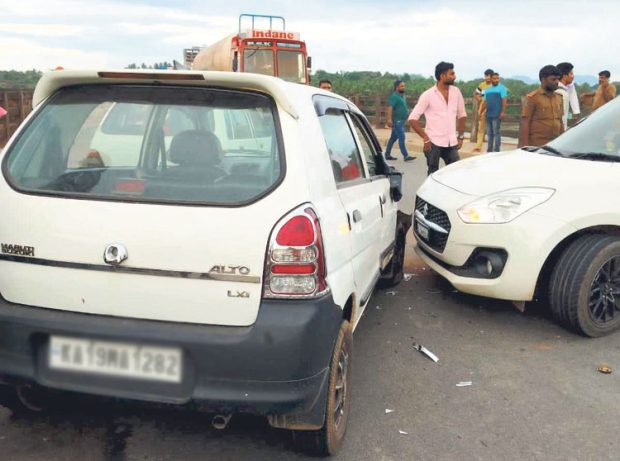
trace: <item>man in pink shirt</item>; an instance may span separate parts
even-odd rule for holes
[[[1,118],[7,114],[7,111],[5,109],[0,106],[0,118]]]
[[[435,76],[437,84],[422,94],[408,119],[413,130],[423,139],[424,145],[423,150],[427,160],[428,170],[428,176],[438,170],[440,157],[447,165],[459,160],[458,150],[462,147],[464,136],[466,114],[464,100],[460,90],[454,86],[456,76],[453,63],[441,62],[435,67]],[[425,129],[421,126],[419,120],[423,114],[426,120]]]

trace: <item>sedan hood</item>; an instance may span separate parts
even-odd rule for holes
[[[446,186],[463,193],[476,196],[484,196],[494,193],[518,187],[549,187],[557,189],[562,187],[579,187],[583,184],[592,184],[592,178],[597,178],[597,181],[615,180],[613,175],[617,175],[617,164],[608,162],[562,158],[557,156],[526,152],[522,150],[481,155],[455,163],[434,173],[431,178]]]

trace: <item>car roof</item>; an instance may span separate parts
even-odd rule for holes
[[[75,85],[96,84],[151,84],[183,86],[214,86],[235,89],[249,89],[269,94],[276,100],[277,104],[297,120],[299,111],[295,108],[297,99],[306,93],[309,100],[315,94],[325,94],[345,100],[346,99],[311,86],[287,82],[279,78],[249,73],[213,71],[181,71],[144,69],[136,70],[63,70],[47,72],[43,74],[36,87],[33,97],[34,108],[61,88]]]

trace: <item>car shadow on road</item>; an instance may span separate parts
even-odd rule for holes
[[[481,309],[489,313],[504,313],[512,311],[515,314],[530,319],[538,319],[546,321],[554,322],[548,302],[545,298],[537,299],[533,301],[525,303],[525,311],[521,312],[511,301],[502,300],[484,297],[463,293],[454,288],[447,280],[435,273],[431,272],[433,276],[432,285],[439,292],[443,301],[451,300],[458,304],[464,309],[477,310]]]
[[[244,459],[243,453],[260,453],[260,459],[306,459],[302,454],[295,453],[290,432],[271,428],[264,417],[241,414],[234,416],[225,430],[215,430],[210,423],[214,415],[193,407],[146,403],[63,392],[51,392],[45,396],[45,403],[51,405],[43,412],[33,412],[20,407],[12,400],[10,388],[2,386],[0,390],[0,404],[15,408],[3,423],[3,408],[0,406],[0,425],[11,429],[13,444],[4,443],[3,452],[10,459],[20,459],[20,453],[34,459],[58,460],[75,459],[102,459],[110,461],[119,461],[133,459],[205,459],[205,453],[218,454],[218,459]],[[18,439],[29,440],[27,451],[17,445]]]

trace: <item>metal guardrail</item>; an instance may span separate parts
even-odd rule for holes
[[[365,114],[371,124],[377,128],[385,128],[387,125],[387,101],[390,95],[356,95],[344,95],[349,99]],[[507,113],[505,118],[502,123],[502,134],[506,136],[518,138],[520,128],[521,100],[508,100]],[[465,98],[467,114],[466,131],[471,131],[473,98]],[[416,104],[419,97],[418,95],[406,95],[407,106],[411,111]]]
[[[33,90],[0,90],[0,106],[7,110],[7,114],[2,118],[0,118],[0,148],[4,146],[10,137],[15,131],[26,117],[32,111],[32,102]]]

